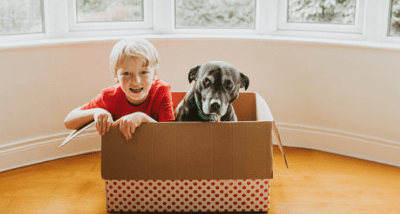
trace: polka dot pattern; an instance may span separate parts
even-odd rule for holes
[[[245,180],[105,180],[106,198],[107,211],[112,212],[241,212],[245,211],[258,212],[265,212],[269,210],[269,179],[255,179],[253,180],[247,179]]]

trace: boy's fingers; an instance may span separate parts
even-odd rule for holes
[[[131,138],[131,128],[130,124],[126,121],[125,120],[124,125],[125,129],[124,129],[126,136],[126,138],[127,140]]]
[[[130,130],[127,130],[127,141],[129,138],[130,140],[132,136]]]
[[[97,122],[99,127],[99,131],[98,129],[100,135],[103,135],[103,122],[102,118],[98,118],[98,122]]]
[[[104,135],[107,129],[107,120],[108,119],[104,118],[102,120],[102,135]]]
[[[119,128],[122,133],[125,133],[123,131],[124,125],[125,124],[121,121],[117,124],[119,124]]]
[[[97,132],[101,135],[101,130],[99,125],[99,121],[97,119],[96,124],[96,128]]]
[[[119,119],[113,123],[112,126],[118,126],[121,122],[121,120]]]
[[[125,121],[121,121],[119,124],[119,126],[120,130],[126,139],[128,139],[128,136],[126,131],[127,127],[126,126],[126,122]]]
[[[102,120],[100,119],[98,119],[97,123],[98,127],[98,131],[101,136],[102,134]]]
[[[131,139],[132,138],[132,134],[134,133],[137,126],[137,125],[129,123],[130,122],[123,120],[119,119],[114,122],[111,121],[113,120],[109,120],[110,127],[113,126],[118,126],[119,124],[119,128],[122,133],[127,140]],[[107,130],[108,132],[109,128],[109,126]]]
[[[135,131],[137,127],[137,125],[133,124],[131,124],[130,129],[130,133],[133,133],[131,134],[135,133]]]
[[[112,119],[110,117],[107,121],[107,131],[106,129],[107,133],[110,129],[113,123]]]

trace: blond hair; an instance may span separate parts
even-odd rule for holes
[[[117,70],[119,66],[126,57],[137,57],[143,60],[144,66],[148,67],[156,72],[159,67],[158,61],[159,63],[159,55],[157,51],[153,45],[148,41],[144,39],[125,39],[120,41],[116,43],[111,52],[110,57],[110,68],[111,72],[115,75]]]

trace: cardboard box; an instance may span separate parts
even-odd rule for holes
[[[233,103],[239,122],[187,122],[145,123],[138,127],[131,140],[126,140],[117,127],[113,127],[107,134],[102,137],[102,176],[105,181],[107,211],[112,212],[225,212],[258,211],[265,212],[269,210],[269,179],[273,178],[272,141],[276,140],[281,147],[278,133],[270,111],[266,103],[257,93],[241,92],[239,98]],[[173,92],[174,107],[184,98],[185,92]]]

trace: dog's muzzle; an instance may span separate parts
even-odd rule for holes
[[[214,101],[210,106],[212,111],[215,112],[219,112],[221,106],[220,102],[216,101]]]
[[[210,115],[205,115],[201,109],[198,100],[196,93],[195,94],[195,102],[198,109],[198,113],[201,118],[207,121],[216,122],[218,122],[220,120],[220,116],[219,115],[215,113],[211,113]],[[219,110],[219,105],[218,108]]]

